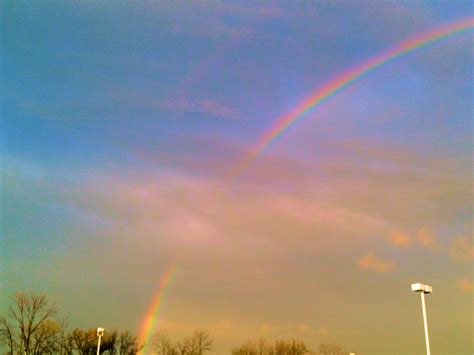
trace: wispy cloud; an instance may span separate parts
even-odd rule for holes
[[[394,263],[376,257],[373,253],[370,253],[358,259],[357,264],[358,268],[365,269],[374,271],[377,273],[385,273],[391,271],[394,267]]]
[[[403,232],[399,231],[394,231],[389,234],[389,242],[393,245],[399,247],[406,247],[410,245],[411,241],[411,237],[407,234]]]
[[[298,331],[305,334],[312,334],[314,333],[314,329],[308,325],[303,323],[298,325],[297,326]]]
[[[415,237],[417,242],[420,246],[427,247],[436,247],[438,244],[438,242],[433,231],[429,228],[424,227],[426,228],[421,228],[416,232]]]
[[[165,1],[156,3],[149,7],[150,12],[158,16],[166,16],[166,21],[163,21],[163,26],[169,31],[176,34],[197,37],[215,38],[222,37],[240,38],[254,33],[254,28],[259,22],[279,18],[284,12],[279,7],[272,4],[252,4],[253,6],[247,6],[244,4],[216,1]],[[229,17],[234,20],[228,21]]]
[[[474,282],[467,278],[462,278],[457,281],[457,286],[460,291],[464,293],[469,293],[474,292]]]
[[[304,323],[296,325],[296,329],[301,333],[307,335],[317,336],[320,337],[325,338],[329,336],[329,331],[327,327],[323,326],[318,327],[316,328],[305,323]]]
[[[133,181],[109,176],[95,177],[82,192],[83,208],[106,219],[122,224],[121,221],[127,221],[125,228],[141,236],[142,241],[147,243],[148,237],[160,231],[160,241],[172,245],[203,247],[211,245],[220,245],[222,254],[234,243],[245,245],[273,242],[270,249],[284,251],[290,245],[297,245],[302,242],[319,243],[318,239],[313,236],[366,234],[383,226],[383,222],[369,216],[344,208],[320,197],[316,200],[309,196],[294,196],[288,193],[262,195],[251,191],[251,186],[246,194],[231,190],[223,191],[227,186],[216,180],[210,180],[174,174],[164,175],[149,175]],[[326,248],[332,243],[337,244],[328,240]],[[341,220],[345,220],[348,224],[340,224]],[[259,234],[258,242],[253,238]]]
[[[395,246],[404,248],[415,245],[427,248],[438,249],[439,251],[440,247],[439,243],[432,229],[425,227],[422,228],[419,228],[416,232],[411,234],[409,233],[397,230],[389,232],[387,240],[388,239],[389,243]]]
[[[471,262],[474,258],[474,246],[471,239],[466,236],[459,236],[449,241],[444,241],[436,237],[436,236],[432,228],[422,227],[412,234],[396,230],[388,233],[387,241],[392,245],[400,248],[415,247],[425,248],[434,252],[450,256],[455,262]]]
[[[164,109],[171,111],[185,113],[200,113],[209,115],[213,117],[237,120],[240,119],[241,116],[238,110],[216,100],[212,99],[191,100],[182,98],[175,99],[168,99],[162,102],[160,106]]]

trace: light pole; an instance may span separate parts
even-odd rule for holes
[[[424,326],[425,336],[427,355],[430,355],[430,348],[429,341],[428,328],[426,312],[425,297],[424,298],[425,293],[432,293],[432,288],[431,286],[419,283],[415,283],[411,285],[411,288],[413,292],[419,292],[421,295],[422,308],[423,314]]]
[[[97,349],[97,355],[101,354],[100,353],[100,351],[101,337],[103,336],[105,329],[100,327],[98,328],[97,329],[98,342]]]

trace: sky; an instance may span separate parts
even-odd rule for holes
[[[473,350],[472,127],[473,30],[456,34],[403,55],[371,71],[309,111],[244,166],[238,163],[281,116],[286,114],[331,79],[414,36],[474,15],[472,1],[333,1],[298,2],[276,1],[30,1],[0,1],[0,222],[0,252],[1,310],[15,291],[47,293],[74,327],[124,328],[138,333],[164,275],[174,270],[164,290],[152,331],[165,331],[176,340],[202,327],[215,339],[213,354],[223,354],[251,339],[299,338],[315,350],[320,343],[334,342],[360,354],[419,354],[425,351],[420,297],[409,289],[413,281],[433,285],[427,304],[432,354],[471,354]]]

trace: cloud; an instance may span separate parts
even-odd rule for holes
[[[187,99],[179,98],[177,99],[170,99],[166,100],[161,103],[161,107],[166,110],[185,113],[198,113],[207,114],[216,117],[237,120],[241,117],[240,113],[235,109],[229,106],[215,100],[211,99],[205,99],[193,101]]]
[[[400,231],[394,231],[389,234],[389,240],[392,245],[399,247],[406,247],[410,245],[411,241],[411,237],[407,234]]]
[[[315,335],[319,337],[328,337],[329,333],[329,331],[327,327],[322,326],[318,328],[315,328],[305,323],[301,323],[296,326],[296,330],[303,334],[308,335],[310,335],[314,336]]]
[[[356,150],[342,142],[332,143],[318,142],[318,147],[312,143],[304,144],[304,138],[302,144],[306,151],[318,151],[318,156],[313,162],[308,160],[301,164],[296,161],[290,164],[290,159],[285,163],[259,157],[252,166],[245,171],[244,175],[265,184],[278,179],[289,181],[296,185],[309,189],[325,188],[323,194],[339,205],[362,214],[374,217],[396,226],[396,230],[406,231],[415,230],[423,226],[436,226],[443,223],[450,223],[456,217],[454,211],[469,210],[470,173],[461,161],[411,154],[403,148],[389,148],[373,143],[365,143],[364,149]],[[428,236],[421,233],[417,240],[412,234],[408,234],[414,243],[429,243]]]
[[[222,15],[224,14],[231,15],[238,15],[252,17],[260,19],[265,19],[279,17],[283,15],[284,11],[278,7],[274,6],[274,4],[253,4],[257,6],[245,6],[241,4],[233,3],[229,3],[219,2],[217,6],[214,7],[216,11]],[[202,1],[201,5],[205,5],[206,3]]]
[[[199,105],[203,112],[207,112],[219,117],[234,119],[239,119],[239,113],[234,109],[230,107],[218,102],[214,100],[207,99],[200,101]]]
[[[328,337],[329,335],[329,331],[327,327],[320,327],[319,329],[318,327],[317,333],[319,336],[324,337]]]
[[[457,261],[462,262],[468,262],[474,259],[474,246],[472,242],[469,238],[464,236],[461,236],[454,239],[451,243],[449,248],[449,252],[452,258]]]
[[[432,248],[439,249],[439,244],[432,229],[425,227],[418,229],[415,233],[411,235],[408,233],[397,230],[393,231],[389,233],[388,238],[389,243],[395,246],[405,248],[412,245],[412,241],[416,241],[416,245],[427,248]]]
[[[297,330],[302,333],[307,334],[312,334],[314,333],[314,329],[308,325],[306,324],[301,324],[297,325]]]
[[[238,120],[243,117],[238,109],[212,98],[195,99],[179,98],[161,100],[157,97],[145,92],[131,88],[123,89],[117,87],[109,89],[107,97],[97,93],[93,98],[84,99],[79,103],[65,100],[45,103],[30,98],[12,94],[12,99],[25,114],[33,114],[41,119],[53,122],[62,122],[77,123],[77,121],[88,122],[100,120],[120,119],[127,120],[133,113],[150,114],[156,114],[164,111],[190,114],[194,113],[203,114],[213,117],[234,120]]]
[[[465,236],[459,236],[455,238],[450,242],[443,242],[436,238],[435,234],[431,228],[425,227],[421,227],[416,232],[411,235],[407,233],[399,231],[393,231],[388,234],[388,242],[394,246],[406,248],[411,245],[425,248],[444,255],[449,255],[454,260],[458,262],[469,262],[474,259],[474,246],[471,239]],[[416,244],[411,242],[416,240]]]
[[[78,187],[76,203],[88,213],[107,221],[121,230],[120,234],[133,234],[137,245],[163,243],[174,248],[181,247],[207,248],[211,246],[219,246],[224,254],[236,247],[243,248],[261,248],[267,246],[273,252],[284,252],[288,247],[300,249],[306,243],[317,245],[325,240],[324,248],[313,248],[314,252],[320,252],[337,247],[341,238],[347,239],[349,244],[356,244],[358,239],[385,227],[384,221],[337,204],[318,192],[307,191],[301,194],[276,190],[268,193],[261,193],[250,184],[232,187],[217,179],[193,176],[177,173],[144,173],[131,179],[108,174],[91,176],[85,187]],[[256,270],[262,270],[262,266],[255,265],[253,273],[257,274]]]
[[[464,293],[469,293],[474,291],[474,282],[466,278],[462,278],[457,281],[457,286],[460,291]]]
[[[370,253],[365,256],[358,259],[357,264],[359,268],[371,270],[376,272],[377,273],[385,273],[390,271],[394,268],[394,264],[391,262],[385,261],[381,259],[376,258],[373,253]]]
[[[424,227],[426,228],[420,228],[416,233],[415,237],[419,245],[424,247],[428,247],[436,245],[437,243],[435,236],[432,230],[428,228]]]
[[[235,3],[229,3],[218,1],[199,1],[195,2],[183,1],[164,1],[147,6],[147,12],[162,18],[161,25],[166,30],[175,34],[197,37],[212,38],[239,38],[254,34],[254,28],[261,22],[278,18],[284,13],[279,7],[267,4],[247,6]],[[232,21],[228,20],[232,17]]]

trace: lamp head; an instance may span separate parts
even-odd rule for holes
[[[420,283],[415,283],[411,285],[411,289],[414,293],[415,292],[432,293],[432,288],[431,286]]]
[[[98,328],[97,329],[97,336],[99,337],[103,336],[105,329],[101,327],[100,327]]]

